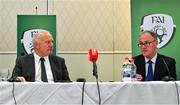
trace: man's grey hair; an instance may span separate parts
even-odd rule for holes
[[[34,34],[32,42],[34,46],[34,44],[35,42],[39,42],[42,36],[42,33],[46,33],[50,35],[52,35],[47,31],[41,31],[39,32]]]
[[[141,31],[140,37],[142,34],[149,33],[156,41],[157,39],[157,35],[152,31],[146,30],[142,32]]]

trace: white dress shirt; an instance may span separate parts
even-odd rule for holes
[[[32,53],[34,54],[35,64],[35,82],[42,82],[41,77],[41,63],[40,58],[36,53]],[[44,63],[46,71],[46,75],[47,75],[48,82],[54,82],[53,76],[52,73],[51,66],[49,61],[49,57],[47,56],[43,58],[45,59]]]
[[[155,65],[157,57],[157,52],[156,54],[152,59],[149,59],[145,57],[146,69],[146,75],[147,77],[148,69],[148,65],[149,67],[148,61],[150,60],[154,63],[152,63],[153,73],[154,75]]]

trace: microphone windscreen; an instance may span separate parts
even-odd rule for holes
[[[89,57],[89,61],[93,62],[92,61],[94,60],[97,61],[98,57],[98,51],[96,49],[90,48],[88,53]]]

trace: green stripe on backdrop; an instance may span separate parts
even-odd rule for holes
[[[180,13],[179,15],[180,7],[180,0],[131,0],[131,11],[132,33],[132,54],[133,56],[137,55],[141,53],[137,45],[138,41],[138,36],[140,32],[141,20],[142,17],[146,15],[157,13],[161,13],[169,15],[173,18],[173,21],[176,26],[176,28],[174,36],[169,44],[168,43],[165,47],[158,49],[158,52],[165,55],[172,57],[176,59],[176,65],[177,75],[177,79],[180,80],[180,51],[178,47],[179,46],[178,42],[180,42],[180,28],[179,30],[180,24]]]

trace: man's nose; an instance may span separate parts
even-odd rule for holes
[[[51,49],[53,47],[53,43],[50,43],[49,46]]]

